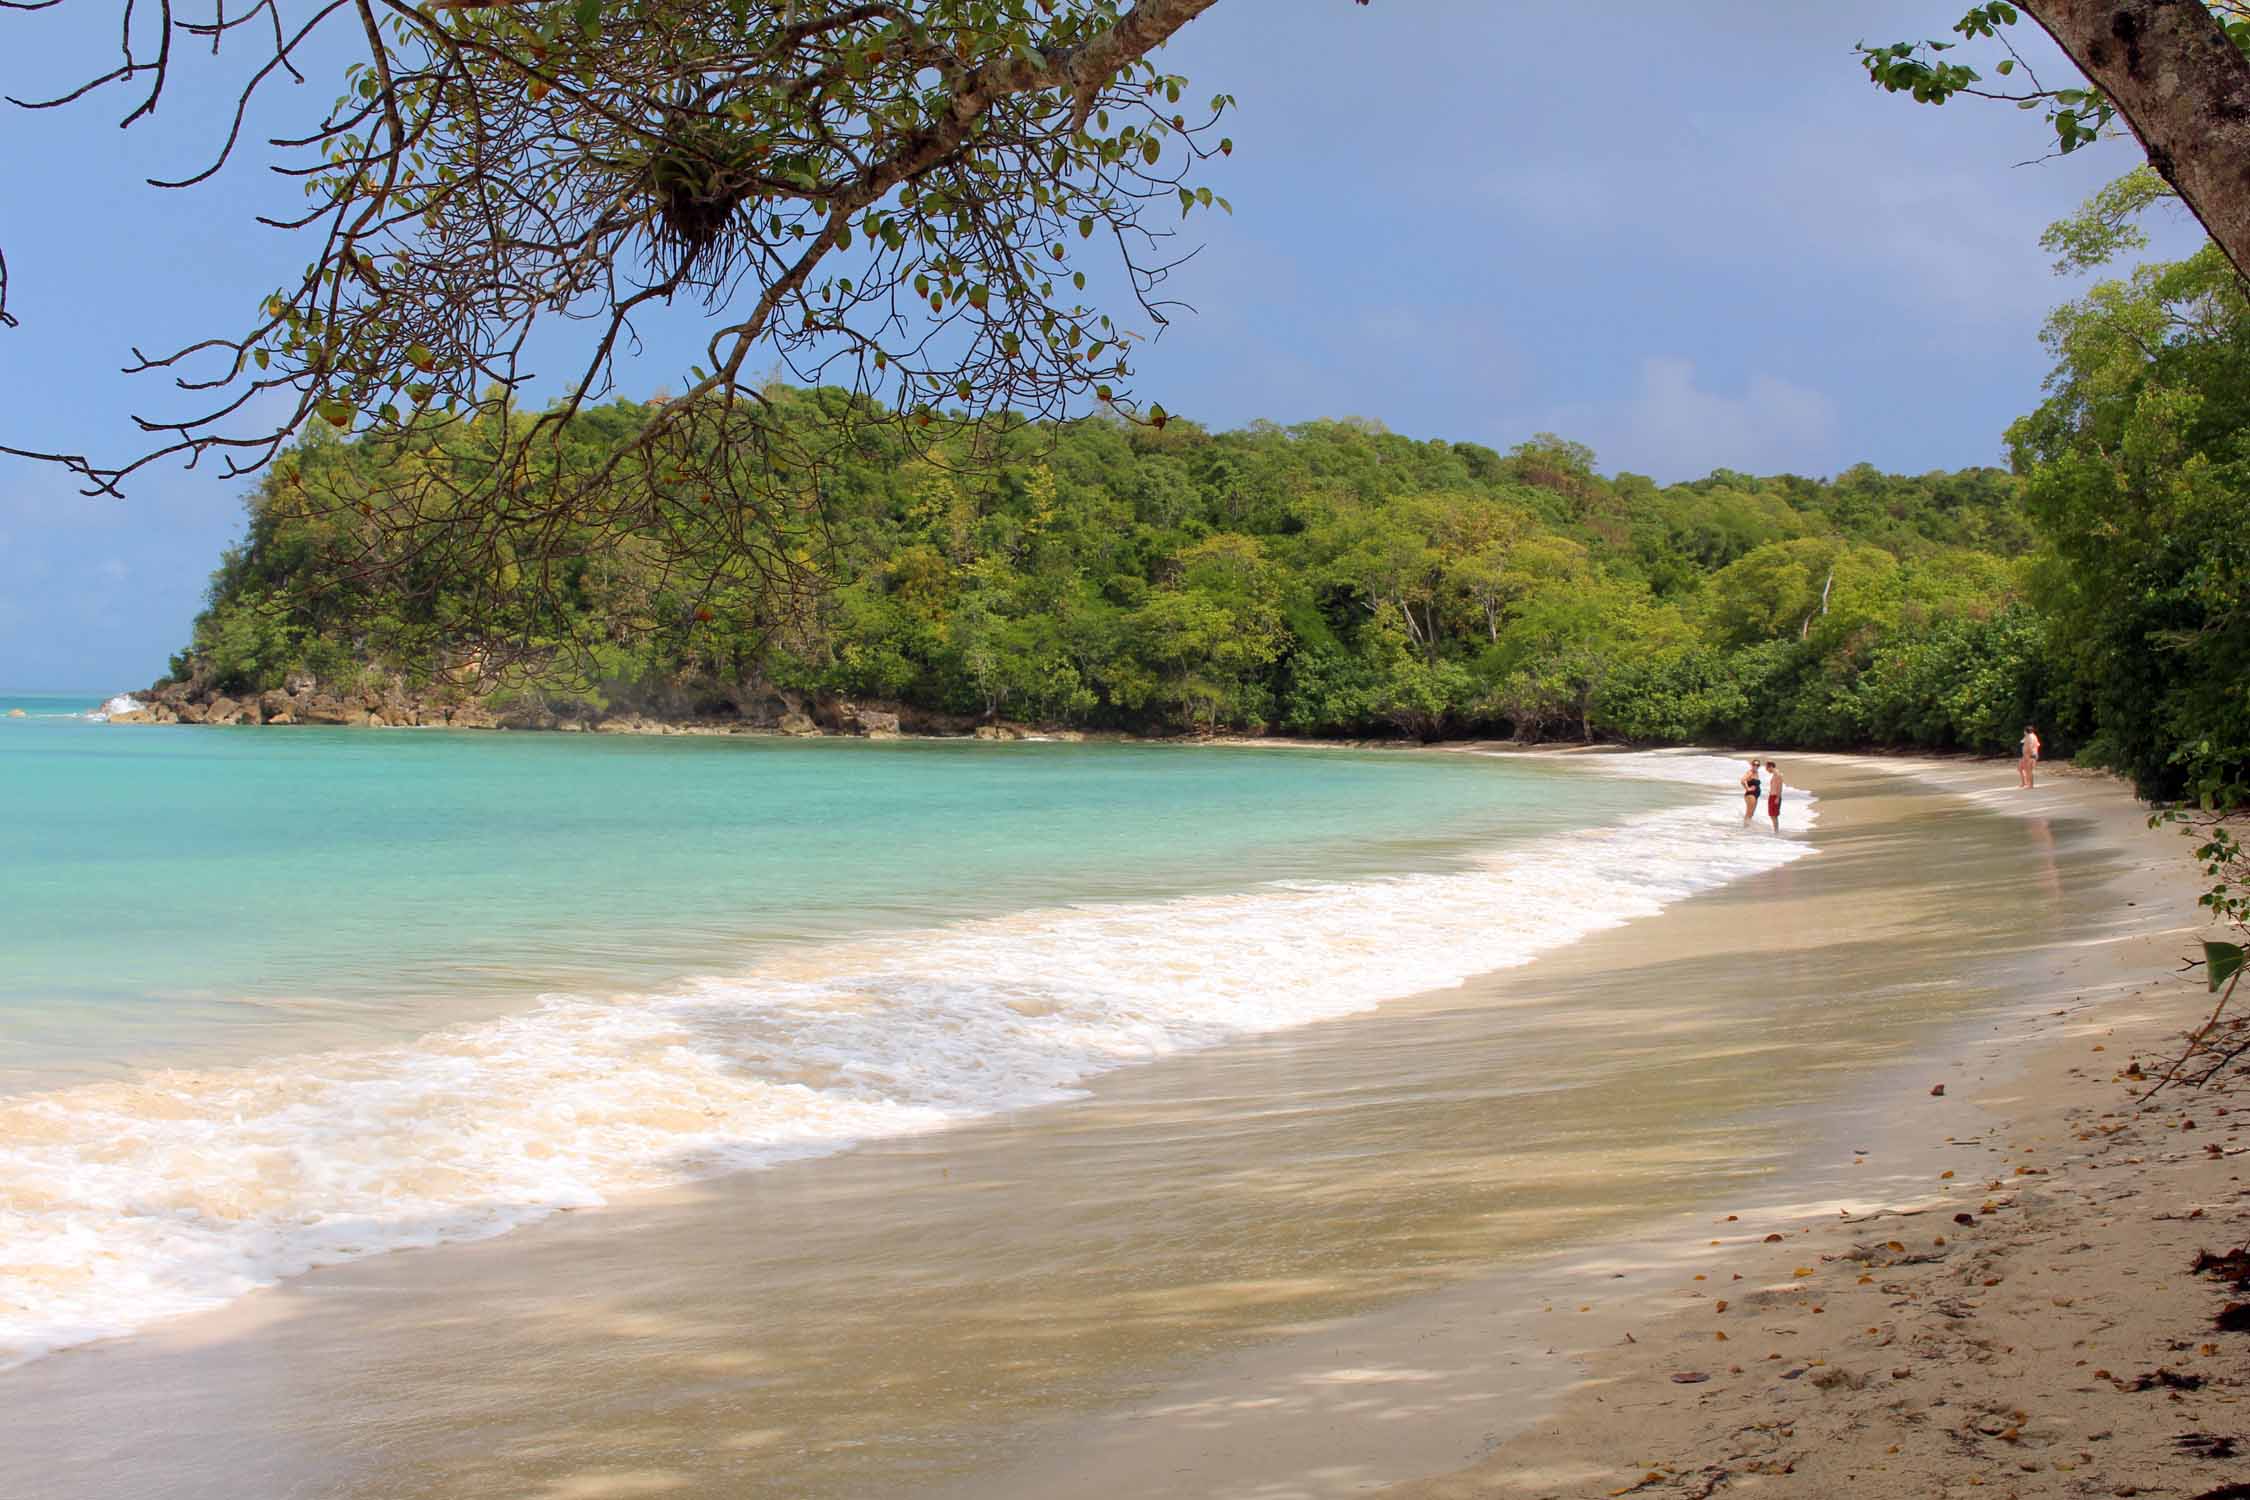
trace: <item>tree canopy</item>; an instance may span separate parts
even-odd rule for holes
[[[275,288],[237,329],[140,362],[206,405],[140,419],[156,446],[124,459],[7,448],[71,466],[95,492],[116,493],[142,466],[170,455],[259,470],[309,421],[415,446],[422,459],[349,502],[400,532],[362,555],[366,569],[437,551],[543,584],[571,564],[558,542],[582,524],[629,533],[718,588],[748,566],[798,577],[859,422],[881,421],[937,461],[981,465],[994,450],[948,434],[993,418],[1046,420],[1095,406],[1160,427],[1168,414],[1130,396],[1132,346],[1162,326],[1179,219],[1224,205],[1194,173],[1226,140],[1227,94],[1202,94],[1153,60],[1161,45],[1218,0],[327,0],[285,10],[278,0],[192,12],[126,4],[115,58],[30,108],[122,95],[125,125],[145,121],[193,53],[242,68],[242,105],[194,185],[239,151],[251,101],[341,48],[349,54],[334,103],[272,149],[307,192],[303,213],[277,222],[315,246],[301,280]],[[2026,0],[2022,6],[2087,73],[2086,87],[2032,85],[2017,102],[2048,107],[2064,150],[2121,119],[2238,265],[2244,264],[2250,199],[2238,172],[2250,143],[2250,28],[2239,0]],[[633,432],[592,448],[565,435],[572,421],[612,396],[613,361],[643,313],[686,296],[710,310],[706,355],[680,401],[638,408]],[[1932,102],[1988,89],[1935,42],[1863,48],[1874,81]],[[520,355],[535,324],[583,322],[583,360],[559,404],[519,419]],[[777,359],[796,384],[846,390],[855,398],[817,430],[778,420],[766,396],[765,362]],[[1955,26],[1962,40],[2004,47],[2018,7],[1987,2]],[[716,527],[739,543],[725,569],[705,542]],[[18,10],[106,0],[0,0]]]

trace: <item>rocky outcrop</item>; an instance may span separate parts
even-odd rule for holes
[[[888,701],[827,696],[815,698],[757,682],[692,693],[680,687],[635,695],[636,705],[603,711],[583,701],[567,699],[551,703],[535,695],[479,697],[447,678],[416,688],[399,676],[369,677],[348,686],[328,685],[297,671],[286,676],[282,686],[238,697],[196,677],[158,684],[137,696],[137,707],[111,716],[114,723],[186,723],[217,726],[310,725],[362,728],[512,729],[635,735],[713,735],[764,732],[800,737],[828,734],[885,740],[910,735],[1016,740],[1036,734],[1055,739],[1084,739],[1080,732],[1063,729],[1036,731],[1020,723],[996,722]]]
[[[827,699],[817,705],[813,717],[820,726],[832,733],[879,737],[895,737],[902,732],[902,715],[895,707],[840,699]]]

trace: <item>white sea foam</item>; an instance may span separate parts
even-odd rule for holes
[[[87,712],[84,717],[99,722],[105,722],[113,716],[130,712],[142,711],[147,706],[129,695],[117,695],[107,700],[97,709]]]
[[[1690,781],[1713,788],[1712,802],[1498,850],[1465,870],[1338,882],[1277,882],[1230,895],[1047,910],[785,952],[745,975],[696,979],[669,993],[607,998],[555,994],[518,1017],[440,1030],[407,1047],[303,1056],[240,1070],[165,1073],[0,1101],[0,1366],[221,1303],[311,1267],[395,1248],[490,1236],[562,1209],[596,1205],[635,1189],[815,1155],[1075,1095],[1094,1074],[1193,1048],[1363,1010],[1390,998],[1457,984],[1811,852],[1806,841],[1741,829],[1730,761],[1694,754],[1593,759],[1598,772]],[[1783,827],[1801,834],[1814,810],[1796,796]]]

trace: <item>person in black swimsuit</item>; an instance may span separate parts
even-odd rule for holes
[[[1762,790],[1759,761],[1753,756],[1748,763],[1748,768],[1740,779],[1745,801],[1744,826],[1749,826],[1755,816]]]

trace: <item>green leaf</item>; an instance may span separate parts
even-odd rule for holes
[[[600,26],[601,0],[577,0],[573,10],[573,16],[582,34],[590,40],[599,35]]]
[[[2206,956],[2208,989],[2215,993],[2244,968],[2246,955],[2242,946],[2233,943],[2206,941],[2203,945]]]

